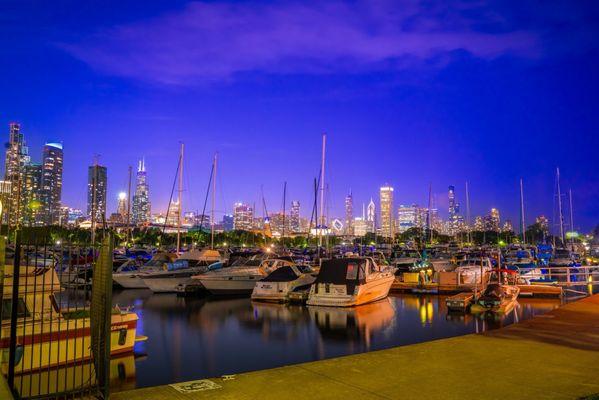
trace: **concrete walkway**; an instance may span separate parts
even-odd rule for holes
[[[236,375],[228,379],[219,378],[185,383],[176,388],[171,385],[141,389],[113,394],[111,398],[115,400],[180,399],[231,399],[239,400],[296,399],[301,400],[328,399],[360,400],[375,399],[575,399],[599,393],[599,294],[562,307],[542,316],[502,329],[479,335],[475,334],[338,358]]]

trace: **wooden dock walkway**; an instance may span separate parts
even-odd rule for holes
[[[599,294],[567,305],[541,316],[498,330],[349,356],[194,382],[188,382],[177,388],[169,385],[116,393],[110,397],[115,400],[180,399],[266,400],[271,399],[508,399],[575,399],[599,393]]]

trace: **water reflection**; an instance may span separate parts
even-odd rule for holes
[[[129,290],[114,293],[114,301],[122,307],[131,306],[139,316],[139,334],[147,336],[149,341],[136,345],[136,352],[146,354],[145,358],[136,360],[137,386],[141,387],[250,371],[392,347],[494,329],[541,314],[559,306],[559,300],[522,299],[512,311],[502,316],[487,314],[478,316],[448,313],[444,296],[430,295],[394,295],[385,300],[353,308],[312,307],[251,302],[249,298],[212,299],[184,298],[173,295],[152,295],[148,290]]]

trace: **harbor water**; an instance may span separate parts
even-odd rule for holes
[[[191,298],[179,297],[174,294],[153,294],[148,290],[114,291],[113,302],[121,307],[131,307],[139,316],[138,335],[148,336],[148,341],[136,343],[133,375],[131,371],[133,360],[126,360],[128,371],[125,381],[117,379],[113,380],[113,390],[137,388],[240,373],[400,346],[500,328],[547,312],[560,306],[561,301],[554,299],[519,299],[518,304],[509,314],[500,317],[495,315],[479,316],[448,313],[443,295],[427,295],[392,294],[385,300],[353,308],[312,307],[297,305],[284,305],[252,302],[249,298]]]

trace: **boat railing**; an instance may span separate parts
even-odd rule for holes
[[[520,275],[526,278],[526,273],[530,273],[532,271],[539,271],[538,274],[531,275],[531,278],[546,278],[549,283],[562,286],[579,286],[583,284],[591,284],[595,283],[599,284],[599,266],[581,266],[571,267],[567,266],[553,267],[543,267],[545,266],[532,269],[520,269]]]

